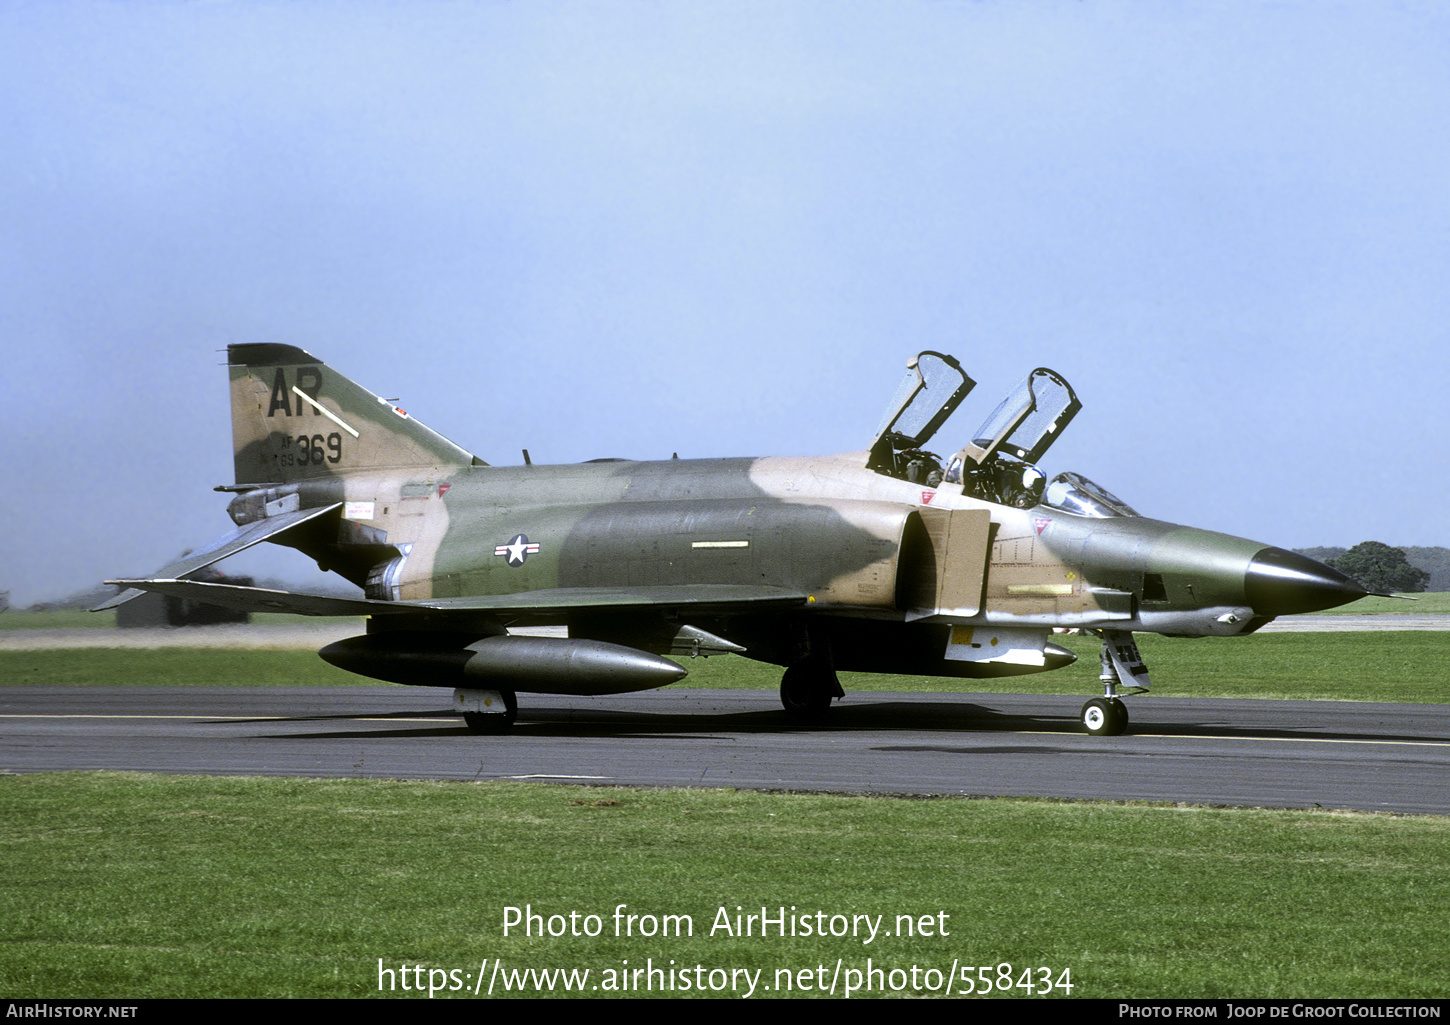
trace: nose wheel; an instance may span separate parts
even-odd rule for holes
[[[1095,736],[1115,736],[1123,733],[1129,721],[1128,712],[1123,702],[1115,698],[1094,698],[1085,703],[1081,711],[1081,719],[1088,733]]]

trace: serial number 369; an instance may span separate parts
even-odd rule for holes
[[[320,434],[298,436],[294,439],[285,435],[281,440],[281,451],[276,454],[277,464],[282,467],[320,465],[325,462],[335,464],[342,459],[342,437],[340,433],[334,432],[325,437]]]

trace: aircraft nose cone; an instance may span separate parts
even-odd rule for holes
[[[1259,616],[1275,616],[1311,612],[1333,608],[1364,597],[1367,592],[1354,581],[1342,573],[1310,558],[1271,546],[1258,552],[1252,560],[1245,574],[1245,592],[1247,601]]]

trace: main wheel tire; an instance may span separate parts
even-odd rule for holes
[[[789,667],[783,675],[780,687],[780,694],[782,705],[787,714],[798,721],[816,721],[822,718],[828,710],[837,685],[834,671],[813,661],[805,661]]]
[[[515,691],[504,690],[500,692],[503,698],[505,709],[503,713],[463,712],[463,718],[466,725],[473,732],[488,735],[504,735],[510,731],[516,719],[518,706]]]
[[[1081,711],[1081,719],[1088,733],[1095,736],[1113,736],[1120,735],[1126,727],[1128,719],[1127,710],[1120,700],[1106,698],[1095,698],[1086,702]]]

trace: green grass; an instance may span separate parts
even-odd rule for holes
[[[1259,634],[1241,638],[1178,639],[1149,635],[1134,635],[1154,682],[1152,694],[1192,697],[1399,701],[1440,704],[1450,702],[1450,632],[1391,631],[1371,632]],[[1078,662],[1063,670],[1020,677],[980,680],[841,673],[845,691],[984,692],[1005,693],[1076,694],[1100,693],[1098,654],[1102,643],[1097,638],[1059,635],[1052,640],[1078,654]],[[779,668],[732,657],[682,660],[691,674],[681,686],[773,689],[779,685]]]
[[[107,629],[116,628],[116,609],[94,612],[83,609],[39,611],[7,611],[0,614],[0,633],[12,630],[40,630]],[[253,617],[252,624],[260,626],[306,625],[313,626],[349,620],[360,624],[364,621],[358,617],[325,617],[272,613]]]
[[[0,651],[0,681],[8,685],[127,686],[300,686],[354,685],[376,683],[332,667],[309,650],[173,648],[137,649],[80,648]]]
[[[94,613],[81,609],[43,611],[7,611],[0,614],[0,631],[42,629],[113,628],[117,625],[115,609]]]
[[[619,968],[622,962],[758,968],[769,986],[777,969],[852,968],[949,968],[953,964],[1070,969],[1076,997],[1443,997],[1450,944],[1442,913],[1450,898],[1450,820],[1354,814],[958,799],[919,801],[718,791],[649,791],[526,785],[73,774],[0,777],[1,989],[11,998],[375,996],[378,963],[476,972],[483,957],[519,968]],[[848,938],[734,938],[709,932],[722,906],[733,916],[737,906],[886,917],[946,914],[947,936],[881,937],[869,946]],[[530,904],[536,914],[599,914],[606,927],[598,938],[502,936],[504,907]],[[691,915],[693,938],[615,938],[611,918],[617,903],[630,913]]]
[[[1405,596],[1416,600],[1370,596],[1344,606],[1316,614],[1325,615],[1368,615],[1392,613],[1399,614],[1450,614],[1450,592],[1427,592]]]
[[[1154,692],[1178,696],[1340,700],[1396,701],[1439,704],[1450,703],[1450,631],[1370,631],[1360,632],[1258,634],[1243,638],[1193,640],[1134,635],[1155,680]],[[1096,644],[1076,649],[1080,657],[1076,667],[1096,661]]]
[[[1393,701],[1450,704],[1450,633],[1425,631],[1260,634],[1242,638],[1188,640],[1142,635],[1137,640],[1155,681],[1152,693],[1171,696]],[[63,649],[0,651],[0,682],[15,685],[194,685],[289,686],[355,685],[375,682],[335,669],[307,650],[157,648],[153,649]],[[1098,642],[1095,638],[1060,636],[1054,640],[1078,653],[1078,663],[1053,673],[991,680],[966,680],[842,673],[846,691],[1085,694],[1098,693]],[[779,686],[780,668],[734,656],[681,660],[691,672],[681,687],[773,690]]]

